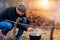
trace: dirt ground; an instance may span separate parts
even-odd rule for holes
[[[49,40],[50,38],[50,29],[44,30],[46,29],[42,29],[42,33],[41,36],[42,34],[41,40]],[[11,30],[7,35],[5,38],[6,39],[2,39],[4,38],[0,36],[0,40],[9,40],[13,40],[13,30]],[[53,38],[55,39],[53,40],[60,40],[60,29],[55,29]],[[27,32],[25,31],[22,36],[22,40],[29,40],[29,32]],[[16,32],[16,34],[18,30],[17,28]]]

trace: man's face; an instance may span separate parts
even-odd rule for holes
[[[17,9],[16,8],[16,12],[21,16],[25,15],[24,14],[24,13],[20,11]]]

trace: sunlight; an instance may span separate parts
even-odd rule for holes
[[[49,8],[49,0],[38,0],[38,6],[42,8],[47,9]]]

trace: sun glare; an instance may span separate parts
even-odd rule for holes
[[[46,9],[49,8],[49,0],[39,0],[38,2],[38,6],[45,9],[46,7]]]

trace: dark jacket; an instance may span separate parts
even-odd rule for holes
[[[16,11],[16,7],[9,7],[11,8],[7,8],[3,10],[0,14],[0,21],[2,21],[6,19],[10,20],[15,22],[18,17],[23,17],[24,16],[25,17],[27,16],[25,14],[22,16],[19,16]],[[21,29],[27,30],[27,28],[25,27],[18,27]],[[28,20],[28,19],[27,18],[27,20]],[[28,23],[28,22],[27,21],[27,23]]]

